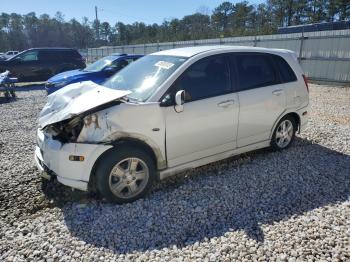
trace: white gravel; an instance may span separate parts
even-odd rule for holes
[[[44,92],[39,90],[17,92],[19,99],[15,102],[0,104],[0,261],[132,261],[218,261],[251,261],[343,261],[350,260],[350,88],[311,85],[310,95],[312,106],[311,117],[308,130],[301,134],[292,147],[282,152],[273,152],[267,149],[222,161],[187,172],[157,184],[148,196],[131,204],[121,205],[108,204],[94,196],[75,191],[55,183],[46,183],[42,186],[32,159],[35,142],[35,119],[45,100]]]

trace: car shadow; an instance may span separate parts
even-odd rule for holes
[[[25,84],[18,86],[17,86],[14,88],[15,92],[33,91],[40,90],[45,90],[45,85],[42,83],[28,83],[30,84]]]
[[[85,195],[81,198],[66,202],[61,206],[66,224],[72,235],[96,247],[103,247],[118,253],[125,253],[165,248],[181,247],[223,235],[228,232],[242,230],[250,238],[261,242],[265,241],[262,225],[270,224],[299,215],[314,209],[348,200],[350,193],[350,156],[335,151],[303,139],[297,138],[293,146],[289,149],[278,152],[266,149],[238,156],[189,171],[159,183],[155,187],[145,198],[130,204],[120,205],[109,204],[90,196]]]
[[[15,97],[11,97],[7,98],[4,94],[0,94],[0,104],[10,103],[12,102],[14,102],[18,99]]]

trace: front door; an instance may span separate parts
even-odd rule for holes
[[[183,164],[195,160],[227,151],[232,150],[236,148],[236,139],[239,107],[237,94],[232,92],[228,62],[226,55],[216,55],[199,60],[192,65],[181,75],[172,88],[168,97],[174,97],[177,90],[185,90],[185,99],[184,110],[181,112],[176,112],[174,105],[163,107],[165,116],[166,128],[166,147],[168,166],[171,167]]]
[[[35,79],[36,73],[38,69],[38,51],[36,50],[31,50],[19,55],[17,59],[13,61],[15,64],[15,66],[13,66],[13,70],[11,73],[16,76],[26,81],[27,80],[31,80]]]

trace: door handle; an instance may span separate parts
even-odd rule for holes
[[[283,92],[283,90],[282,89],[278,89],[276,90],[275,90],[271,93],[274,95],[278,96],[282,94]]]
[[[234,100],[226,100],[224,101],[223,101],[217,104],[219,107],[224,107],[225,108],[229,106],[234,104]]]

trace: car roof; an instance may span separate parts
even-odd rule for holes
[[[239,46],[219,45],[213,45],[209,46],[200,46],[190,47],[178,48],[160,51],[152,54],[153,55],[167,55],[172,56],[187,57],[191,57],[201,53],[216,51],[239,52],[255,51],[258,52],[263,52],[270,53],[271,51],[274,53],[286,53],[290,52],[289,50],[279,49],[271,49],[259,47],[243,46]]]
[[[129,54],[131,55],[127,54],[120,54],[122,55],[116,54],[112,54],[105,57],[113,57],[115,59],[129,58],[132,57],[141,57],[144,55],[137,55]]]
[[[45,47],[41,48],[31,48],[27,50],[48,50],[52,51],[50,50],[55,51],[77,51],[77,49],[71,48],[64,48],[48,47]]]
[[[125,54],[113,53],[107,56],[123,57],[138,56],[142,56],[144,55],[134,54]]]

